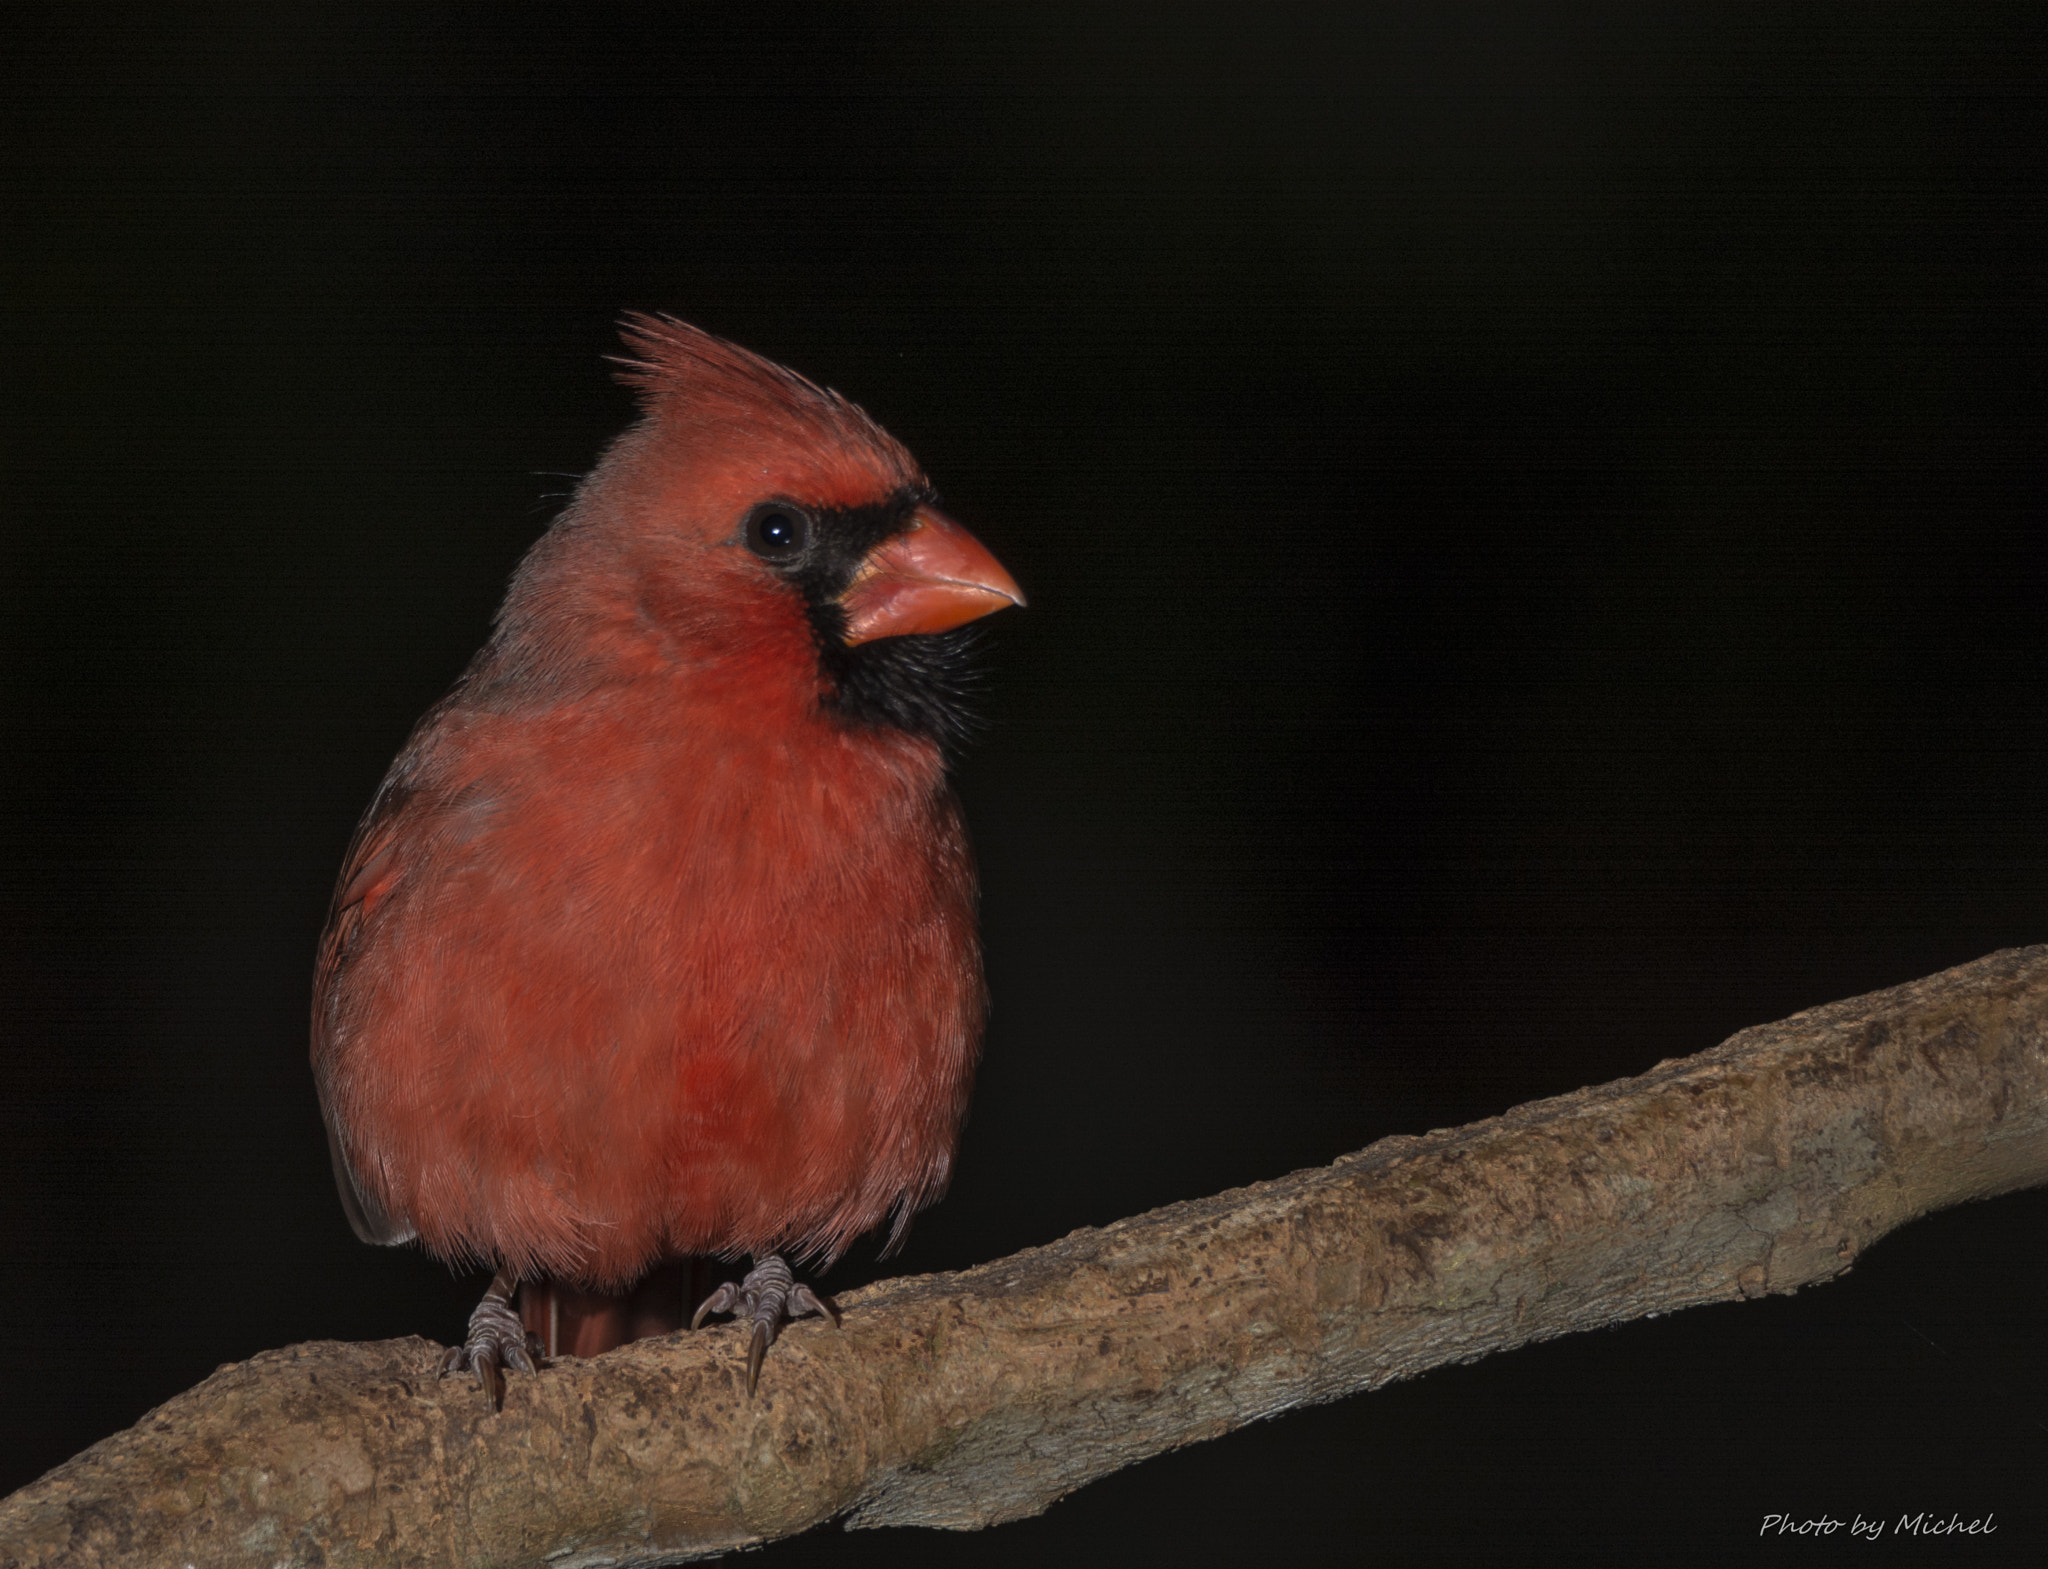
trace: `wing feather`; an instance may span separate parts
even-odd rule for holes
[[[351,956],[380,905],[404,872],[398,853],[400,816],[411,791],[387,783],[358,829],[346,857],[316,963],[313,1006],[313,1062],[337,1190],[353,1232],[366,1244],[399,1245],[415,1238],[413,1226],[386,1213],[356,1171],[330,1083],[341,981]]]

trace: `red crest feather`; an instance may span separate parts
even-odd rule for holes
[[[643,407],[654,417],[704,429],[760,432],[772,426],[828,444],[867,450],[906,487],[927,484],[913,457],[855,403],[773,361],[665,314],[630,312],[621,320],[621,336],[629,354],[614,357],[616,379],[635,390]]]

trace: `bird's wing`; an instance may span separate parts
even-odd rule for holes
[[[371,917],[404,872],[398,852],[401,813],[409,792],[386,785],[359,827],[345,859],[333,907],[320,946],[315,969],[312,1053],[337,1190],[352,1229],[363,1242],[393,1246],[411,1240],[417,1234],[410,1225],[387,1214],[357,1177],[330,1088],[328,1066],[333,1060],[336,988]]]

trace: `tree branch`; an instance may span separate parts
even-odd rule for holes
[[[961,1273],[894,1280],[846,1297],[844,1330],[799,1323],[778,1343],[752,1401],[731,1330],[652,1341],[513,1381],[504,1412],[491,1415],[471,1384],[436,1381],[441,1348],[421,1340],[288,1347],[228,1367],[0,1504],[0,1560],[70,1566],[399,1562],[583,1565],[670,1563],[785,1536],[838,1515],[850,1524],[977,1528],[1039,1512],[1064,1493],[1142,1458],[1270,1416],[1525,1343],[1700,1304],[1789,1291],[1839,1275],[1878,1237],[1929,1210],[2048,1181],[2048,948],[2034,946],[1743,1032],[1708,1052],[1451,1131],[1387,1139],[1325,1167],[1146,1214]]]

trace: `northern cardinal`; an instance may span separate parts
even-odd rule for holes
[[[985,1010],[972,862],[945,755],[963,733],[968,623],[1024,598],[992,554],[935,507],[932,488],[910,455],[851,402],[743,349],[667,317],[631,316],[621,378],[639,391],[643,418],[613,445],[516,572],[487,645],[408,739],[349,848],[318,958],[311,1051],[341,1199],[358,1237],[496,1266],[496,1277],[443,1371],[466,1369],[500,1403],[503,1367],[533,1372],[533,1352],[592,1354],[641,1333],[676,1328],[684,1310],[674,1260],[749,1255],[755,1267],[700,1306],[750,1321],[748,1389],[786,1316],[832,1309],[793,1277],[783,1255],[833,1262],[855,1238],[893,1217],[890,1246],[948,1184]]]

